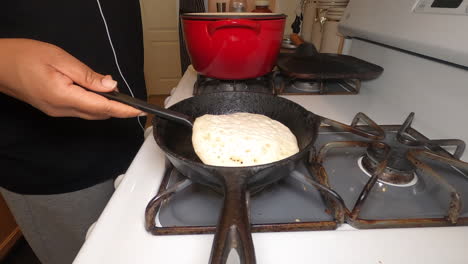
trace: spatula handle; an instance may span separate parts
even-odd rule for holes
[[[115,91],[106,93],[100,92],[92,91],[111,100],[117,101],[141,110],[148,113],[153,114],[161,118],[180,123],[188,126],[193,127],[194,118],[191,117],[178,112],[163,108],[156,105],[151,104],[139,99]]]

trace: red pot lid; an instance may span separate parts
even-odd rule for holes
[[[248,12],[240,13],[231,13],[225,12],[227,13],[186,13],[181,15],[182,19],[197,20],[213,20],[236,19],[241,19],[262,20],[286,19],[287,15],[280,13],[246,13]]]

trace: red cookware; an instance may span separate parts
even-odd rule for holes
[[[231,80],[248,79],[257,77],[270,73],[276,63],[283,37],[286,18],[284,14],[239,13],[191,13],[182,15],[184,37],[193,67],[201,74],[213,78]]]

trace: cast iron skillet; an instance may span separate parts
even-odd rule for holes
[[[279,180],[294,170],[299,162],[304,162],[315,141],[321,121],[320,117],[308,111],[299,105],[289,100],[271,95],[245,92],[232,92],[208,94],[189,98],[178,103],[167,109],[152,105],[145,102],[117,92],[105,93],[97,93],[109,98],[157,115],[153,120],[154,131],[153,135],[157,143],[177,170],[194,182],[213,187],[224,191],[224,202],[218,223],[211,252],[210,263],[215,264],[225,263],[232,249],[236,250],[242,263],[249,264],[256,263],[253,243],[250,228],[250,223],[247,202],[248,191],[254,188],[264,186]],[[280,122],[288,127],[297,138],[300,151],[291,157],[272,163],[258,166],[238,167],[227,167],[211,166],[203,164],[194,151],[192,144],[192,128],[194,119],[205,114],[227,114],[236,112],[245,112],[262,114]]]
[[[170,109],[196,118],[205,114],[226,114],[238,112],[247,112],[265,115],[286,125],[297,138],[300,152],[286,159],[265,165],[244,167],[223,167],[206,165],[201,162],[193,150],[191,138],[192,134],[191,128],[184,125],[159,118],[153,119],[154,136],[157,143],[165,152],[168,158],[178,171],[193,181],[201,184],[223,189],[225,197],[212,248],[210,263],[225,263],[231,250],[235,249],[238,253],[242,263],[255,263],[255,254],[250,229],[249,214],[246,202],[248,191],[254,188],[272,183],[287,175],[297,167],[297,163],[304,161],[315,141],[320,123],[320,118],[302,107],[286,99],[270,95],[244,92],[228,92],[197,96],[185,100],[173,105]]]
[[[212,187],[217,190],[222,189],[224,193],[224,204],[219,218],[210,258],[210,263],[216,264],[225,263],[232,249],[237,250],[242,264],[251,264],[256,263],[251,233],[247,200],[249,190],[275,182],[294,171],[298,164],[305,161],[317,137],[319,127],[321,123],[347,130],[359,135],[378,140],[383,138],[384,133],[374,122],[364,115],[359,116],[373,127],[377,127],[376,132],[361,130],[355,127],[359,119],[355,119],[352,126],[347,126],[338,122],[313,114],[294,102],[280,97],[265,94],[245,92],[231,92],[207,94],[189,98],[174,105],[168,110],[116,92],[110,93],[98,93],[106,97],[141,109],[157,116],[153,121],[154,130],[153,135],[157,143],[177,170],[194,182]],[[237,112],[245,112],[262,114],[280,122],[288,127],[297,138],[300,151],[291,157],[272,163],[258,166],[240,167],[227,167],[211,166],[203,164],[194,151],[191,138],[194,118],[207,114],[227,114]]]

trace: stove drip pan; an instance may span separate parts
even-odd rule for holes
[[[326,191],[336,198],[336,194],[314,180],[313,170],[309,168],[305,161],[289,176],[260,190],[254,190],[248,201],[253,232],[272,232],[318,230],[332,230],[337,228],[338,224],[344,222],[344,205],[340,199],[339,211],[335,210],[336,205],[330,203],[334,198],[326,195]],[[194,234],[214,233],[223,202],[223,195],[218,191],[192,182],[171,167],[164,178],[157,196],[148,205],[146,215],[147,230],[155,235]],[[339,215],[340,219],[335,218]]]

